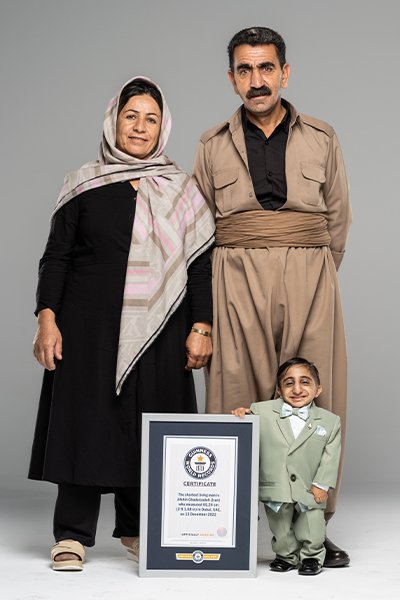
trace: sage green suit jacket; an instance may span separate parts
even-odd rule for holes
[[[325,508],[325,503],[317,504],[310,489],[313,482],[334,488],[337,480],[341,446],[340,427],[340,420],[338,416],[312,404],[309,411],[309,416],[302,431],[296,440],[293,435],[289,418],[280,418],[280,411],[284,400],[279,399],[254,403],[250,407],[252,413],[260,416],[260,468],[259,497],[261,501],[299,502],[310,508]]]

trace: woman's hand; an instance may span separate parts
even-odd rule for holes
[[[38,328],[33,343],[33,353],[38,362],[46,369],[51,371],[55,369],[55,359],[60,360],[62,359],[62,336],[56,324],[54,312],[50,309],[44,309],[39,312],[38,319]]]
[[[328,497],[328,492],[313,485],[311,487],[311,491],[314,497],[316,503],[322,503],[326,501]]]
[[[206,335],[192,331],[186,339],[186,350],[187,362],[185,368],[186,370],[199,369],[205,366],[212,354],[212,338]],[[196,323],[192,326],[197,329],[211,333],[211,327],[210,323]]]

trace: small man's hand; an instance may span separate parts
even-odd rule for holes
[[[322,503],[326,501],[328,497],[328,492],[313,485],[311,487],[311,491],[314,497],[316,503]]]
[[[231,411],[231,414],[238,417],[242,418],[246,417],[244,416],[252,413],[251,412],[249,408],[241,407],[238,408]]]

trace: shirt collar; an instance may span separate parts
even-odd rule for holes
[[[314,405],[314,401],[313,401],[307,405],[305,405],[305,409],[306,407],[309,411]],[[294,408],[295,407],[291,407],[293,406],[287,403],[282,399],[282,405],[285,406],[292,408]]]

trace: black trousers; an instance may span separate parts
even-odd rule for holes
[[[78,541],[83,545],[89,547],[94,546],[102,493],[114,493],[115,517],[115,528],[113,532],[113,537],[134,537],[139,536],[140,487],[118,488],[103,488],[95,486],[84,486],[69,484],[58,484],[58,494],[55,506],[53,528],[54,537],[56,541],[71,539]]]

